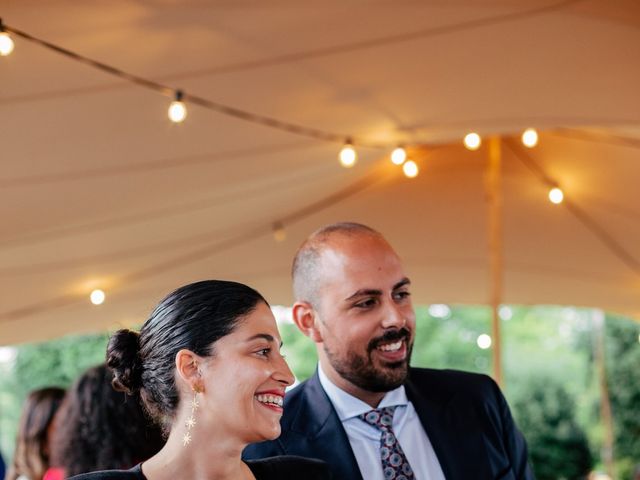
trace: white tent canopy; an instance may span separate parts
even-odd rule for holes
[[[487,147],[471,153],[460,142],[467,131],[502,137],[504,303],[563,304],[596,307],[640,318],[640,93],[640,5],[633,1],[513,1],[337,2],[235,2],[118,0],[101,5],[90,2],[21,0],[0,6],[0,16],[8,26],[122,70],[208,100],[289,123],[356,139],[359,161],[352,169],[343,169],[336,160],[341,144],[295,134],[222,114],[188,103],[187,121],[175,126],[165,117],[170,98],[92,68],[15,35],[16,51],[0,60],[0,145],[2,162],[0,216],[0,345],[140,323],[162,296],[181,284],[204,278],[236,279],[258,288],[273,304],[290,302],[289,262],[305,235],[326,223],[348,219],[372,225],[387,236],[407,263],[416,303],[488,303],[490,286],[485,179]],[[421,173],[409,180],[387,158],[396,143],[406,143]],[[529,151],[518,142],[519,133],[528,126],[540,131],[540,145]],[[545,198],[551,181],[561,186],[568,202],[555,206]],[[107,301],[97,308],[87,301],[93,287],[106,290]],[[273,224],[283,224],[286,239],[276,241]]]

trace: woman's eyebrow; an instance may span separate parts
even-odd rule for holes
[[[257,339],[263,339],[271,343],[272,342],[276,342],[276,339],[272,335],[264,333],[258,333],[246,339],[246,343]],[[283,343],[284,342],[280,341],[280,347],[282,347]]]

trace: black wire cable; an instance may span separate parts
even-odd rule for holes
[[[167,75],[163,76],[164,81],[171,81],[198,78],[204,76],[241,72],[262,68],[288,64],[302,61],[376,48],[464,31],[522,19],[563,9],[571,5],[586,0],[563,0],[551,4],[515,12],[491,16],[435,27],[430,27],[409,32],[366,39],[347,43],[283,54],[261,59],[244,61]],[[91,93],[119,88],[121,84],[106,85],[87,87],[83,89],[76,88],[66,91],[51,92],[53,97],[72,95],[80,93]],[[12,99],[18,101],[32,99],[23,97]],[[51,97],[37,95],[34,99]]]
[[[176,88],[126,72],[118,68],[90,58],[31,35],[19,29],[4,24],[5,30],[27,40],[37,44],[76,61],[131,83],[159,93],[168,97],[175,98],[177,92],[181,92],[183,100],[221,114],[263,126],[322,141],[342,143],[348,138],[354,139],[353,135],[334,133],[281,120],[268,116],[254,113],[228,105],[210,100],[200,96],[186,92],[182,89]],[[373,148],[387,148],[389,145],[368,142],[361,140],[354,140],[358,146]]]
[[[32,35],[3,23],[3,27],[6,31],[81,63],[136,85],[152,90],[169,97],[175,97],[177,91],[187,101],[218,113],[263,126],[322,141],[338,143],[343,143],[348,137],[354,146],[382,149],[391,147],[391,145],[365,141],[351,134],[342,134],[305,126],[272,117],[251,112],[202,97],[171,86],[130,73],[118,68],[90,58]],[[337,46],[285,55],[271,60],[248,63],[250,67],[270,65],[378,47],[449,33],[521,19],[565,8],[570,5],[585,0],[562,0],[562,1],[541,7],[463,22],[456,24],[429,28],[411,32],[365,40]],[[247,69],[247,64],[240,68]]]

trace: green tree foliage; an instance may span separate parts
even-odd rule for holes
[[[106,346],[108,339],[108,334],[97,334],[99,335],[76,336],[69,336],[55,341],[32,345],[25,345],[18,350],[14,369],[15,375],[24,386],[21,392],[23,397],[32,389],[53,385],[67,387],[86,369],[105,361]]]
[[[412,365],[418,367],[459,369],[481,373],[489,373],[491,369],[491,351],[479,349],[476,342],[479,335],[490,333],[490,310],[485,307],[464,307],[450,308],[445,305],[430,309],[422,307],[416,307],[416,336],[413,349],[412,360]]]
[[[17,430],[17,425],[23,402],[29,392],[35,389],[47,386],[60,386],[66,388],[86,369],[104,361],[108,337],[107,333],[95,335],[71,336],[49,342],[22,345],[16,349],[17,353],[11,367],[2,366],[3,373],[0,377],[0,445],[7,456],[12,456]]]
[[[527,379],[525,388],[521,389],[519,397],[512,401],[511,406],[515,416],[519,419],[519,425],[528,442],[530,461],[538,480],[555,480],[559,479],[576,480],[586,478],[592,466],[592,459],[585,431],[578,424],[575,417],[575,400],[562,385],[545,377]]]
[[[594,451],[599,453],[602,443],[598,404],[599,397],[592,356],[591,315],[589,311],[563,307],[510,307],[505,310],[502,322],[505,394],[513,408],[514,417],[527,439],[539,479],[579,478],[589,465],[584,430]],[[18,346],[16,359],[10,364],[0,364],[0,447],[6,458],[12,454],[16,428],[22,402],[29,390],[47,385],[68,386],[86,368],[104,361],[107,334],[72,336],[46,343]],[[492,373],[492,351],[480,349],[476,342],[479,334],[491,334],[491,311],[485,307],[416,307],[417,327],[412,360],[414,367],[452,368],[488,374]],[[619,479],[630,478],[630,472],[640,460],[640,416],[637,412],[640,404],[640,361],[639,324],[625,319],[608,317],[606,332],[607,369],[614,417]],[[284,353],[297,379],[301,381],[312,375],[316,367],[317,357],[315,345],[292,324],[280,325]]]
[[[314,373],[317,362],[317,355],[315,345],[311,340],[302,334],[294,324],[285,324],[279,326],[280,333],[283,343],[282,353],[284,354],[289,365],[295,376],[297,381],[302,381],[307,379]]]
[[[616,474],[622,480],[631,479],[636,465],[640,465],[640,345],[639,341],[640,329],[637,323],[618,317],[608,316],[605,326],[606,368],[610,399],[614,420],[614,454],[617,461]]]

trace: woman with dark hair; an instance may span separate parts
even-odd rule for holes
[[[19,423],[15,452],[12,463],[6,475],[6,480],[41,480],[49,466],[50,452],[50,438],[54,416],[60,405],[65,395],[65,389],[56,387],[49,387],[32,391],[28,396],[24,405]]]
[[[129,470],[100,472],[80,476],[75,479],[188,480],[290,479],[322,480],[331,478],[325,463],[315,460],[287,456],[243,462],[240,453],[250,443],[277,438],[280,433],[280,421],[285,390],[295,380],[280,352],[281,342],[274,317],[265,299],[256,291],[246,285],[227,281],[209,280],[181,287],[162,300],[138,333],[122,329],[111,337],[107,350],[107,363],[114,371],[114,387],[118,390],[139,395],[147,411],[162,425],[168,435],[167,443],[157,455]]]
[[[139,403],[134,399],[112,389],[113,374],[104,364],[88,369],[78,378],[70,389],[56,416],[51,445],[51,465],[67,476],[99,470],[118,468],[129,468],[157,453],[164,444],[161,430],[145,414]]]

